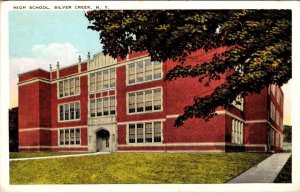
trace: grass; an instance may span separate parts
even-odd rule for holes
[[[271,154],[261,153],[217,153],[219,154],[210,153],[120,153],[115,154],[111,154],[88,156],[51,159],[20,161],[14,161],[10,162],[10,183],[13,184],[160,184],[181,184],[224,183],[244,171],[268,157]]]
[[[288,160],[283,168],[275,180],[274,183],[292,183],[292,155]]]
[[[10,159],[17,158],[23,158],[40,157],[50,156],[65,155],[74,154],[78,154],[78,152],[11,152],[9,153],[9,157]]]

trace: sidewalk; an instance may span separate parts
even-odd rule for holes
[[[14,158],[8,160],[10,161],[20,161],[29,160],[44,159],[50,159],[59,158],[72,157],[85,156],[89,156],[103,154],[108,154],[111,152],[96,152],[98,153],[93,153],[79,154],[75,154],[63,155],[51,156],[39,157],[23,158]]]
[[[228,183],[273,183],[276,178],[287,161],[291,154],[292,153],[277,153],[272,155],[257,165],[251,168],[238,176],[227,182]]]

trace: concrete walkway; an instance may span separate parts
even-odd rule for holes
[[[272,155],[255,166],[243,173],[229,181],[226,183],[273,183],[276,178],[284,166],[288,159],[291,155],[291,153],[277,153]]]
[[[11,161],[19,161],[30,160],[45,159],[63,158],[68,157],[74,157],[85,156],[89,156],[103,154],[108,154],[111,152],[98,152],[96,153],[90,153],[76,154],[62,155],[52,156],[38,157],[22,158],[13,158],[8,160]]]

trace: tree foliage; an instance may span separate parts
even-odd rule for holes
[[[221,75],[226,73],[226,80],[222,85],[215,87],[213,91],[205,96],[194,96],[194,103],[184,108],[184,113],[177,118],[175,125],[180,126],[189,118],[198,117],[207,120],[215,115],[215,110],[218,106],[229,107],[238,95],[244,96],[254,93],[259,93],[262,89],[271,84],[276,84],[281,86],[291,78],[291,10],[285,10],[123,10],[105,11],[93,10],[85,13],[91,24],[88,28],[99,32],[104,54],[108,54],[114,58],[119,57],[125,58],[127,54],[132,52],[148,51],[152,60],[165,61],[171,59],[179,64],[167,73],[165,80],[170,81],[180,78],[193,77],[198,78],[200,83],[204,82],[207,87],[212,80],[219,80]],[[215,53],[211,61],[192,64],[183,64],[189,54],[200,49],[210,52],[224,46],[227,50],[222,53]]]
[[[284,137],[283,141],[290,143],[292,142],[292,126],[290,125],[284,125],[283,128],[283,133]]]

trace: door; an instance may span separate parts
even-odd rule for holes
[[[108,131],[103,129],[101,129],[101,130],[97,132],[97,151],[109,151],[110,143],[109,138],[110,140],[110,135]]]

